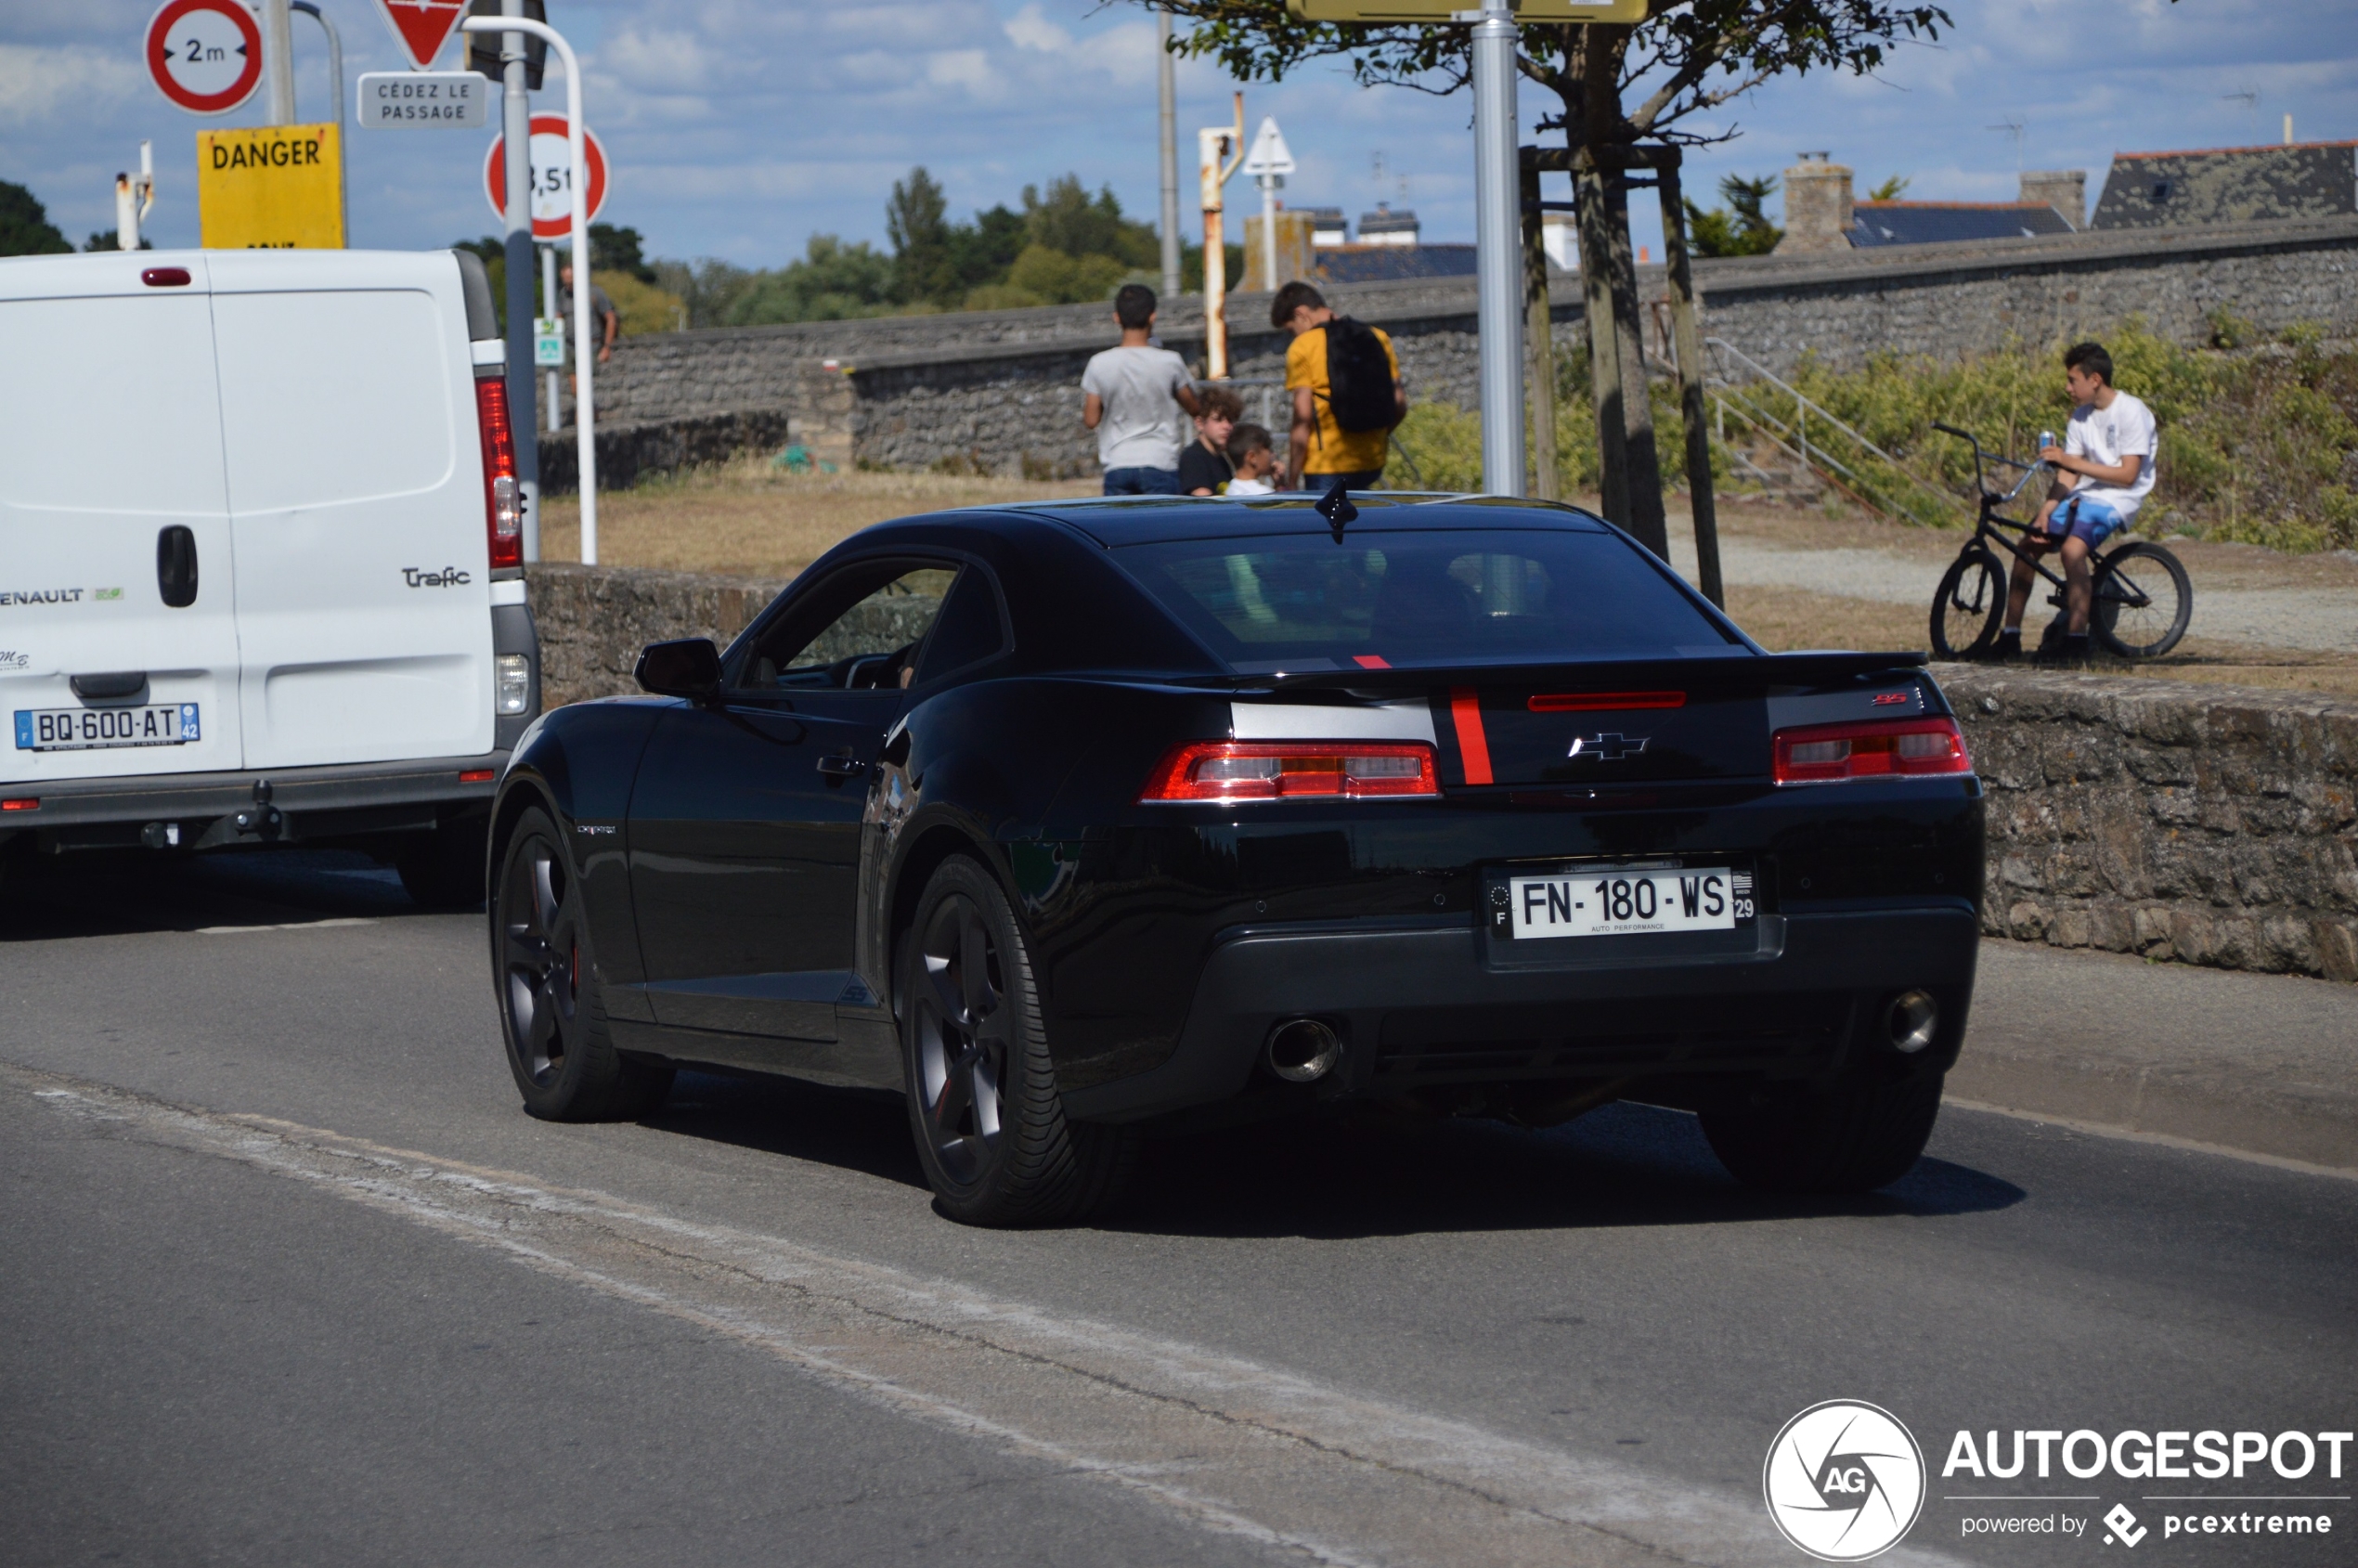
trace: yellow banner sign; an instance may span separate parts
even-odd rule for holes
[[[1436,24],[1449,21],[1456,15],[1481,9],[1480,0],[1288,0],[1288,9],[1298,19],[1314,21],[1380,25],[1401,24]],[[1645,20],[1648,11],[1647,0],[1515,0],[1511,6],[1519,22],[1532,24],[1578,22],[1633,24]]]
[[[208,249],[285,248],[343,248],[345,241],[343,220],[340,125],[323,123],[203,131],[197,134],[201,242]]]

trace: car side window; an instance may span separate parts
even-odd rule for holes
[[[922,684],[997,655],[1007,644],[1005,623],[995,587],[986,573],[970,566],[961,574],[948,596],[920,655],[913,683]]]
[[[905,684],[904,674],[940,612],[958,570],[954,566],[902,560],[851,568],[836,576],[764,632],[745,663],[737,686],[750,690],[836,689],[892,689]]]

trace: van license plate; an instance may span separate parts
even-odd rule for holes
[[[183,745],[201,740],[200,705],[186,703],[112,707],[14,711],[15,748],[36,752]]]
[[[1669,869],[1592,867],[1555,875],[1512,877],[1508,884],[1512,938],[1522,940],[1732,929],[1739,920],[1750,921],[1754,914],[1752,876],[1724,866]]]

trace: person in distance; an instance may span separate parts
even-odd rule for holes
[[[1179,495],[1181,448],[1185,439],[1178,411],[1195,414],[1201,410],[1180,356],[1152,343],[1157,303],[1153,290],[1138,283],[1123,286],[1115,295],[1115,317],[1121,333],[1120,344],[1092,356],[1082,377],[1084,427],[1096,432],[1106,495]]]

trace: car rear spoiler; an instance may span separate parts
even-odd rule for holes
[[[1479,664],[1313,670],[1235,678],[1237,690],[1291,691],[1345,689],[1354,692],[1424,691],[1444,685],[1524,686],[1568,685],[1604,690],[1652,690],[1700,684],[1714,686],[1798,687],[1822,686],[1924,667],[1928,655],[1923,652],[1820,652],[1630,660],[1560,661],[1529,665]]]

